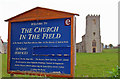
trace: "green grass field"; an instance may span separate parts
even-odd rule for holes
[[[115,68],[118,64],[118,49],[104,49],[102,53],[77,53],[76,56],[77,64],[75,68],[75,76],[78,77],[82,77],[86,76],[91,77],[108,77],[112,76],[108,73],[108,71],[112,71],[112,68]],[[2,77],[10,77],[9,73],[8,75],[7,72],[7,55],[5,54],[0,54],[0,58],[2,55],[2,62],[3,60],[2,65]],[[16,77],[31,77],[28,75],[13,75]],[[0,66],[1,68],[1,64]]]
[[[112,68],[116,68],[116,67],[118,64],[118,49],[104,49],[102,53],[77,53],[77,57],[76,61],[77,59],[77,64],[75,70],[75,76],[77,77],[81,76],[80,77],[88,76],[89,77],[109,77],[112,75],[107,72],[112,71]]]
[[[0,79],[2,76],[2,55],[0,55]]]

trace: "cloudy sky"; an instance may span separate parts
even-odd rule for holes
[[[7,41],[8,33],[8,23],[3,20],[5,20],[9,18],[19,14],[36,7],[41,7],[53,9],[63,11],[75,13],[79,14],[81,16],[75,16],[77,17],[76,28],[76,42],[81,42],[82,39],[81,38],[85,33],[86,23],[86,19],[85,19],[88,14],[97,14],[101,16],[100,19],[101,37],[101,39],[102,43],[106,44],[110,44],[117,45],[118,43],[118,4],[119,0],[0,0],[0,35],[5,42]]]

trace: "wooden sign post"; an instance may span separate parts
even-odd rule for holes
[[[49,9],[38,7],[35,8],[30,10],[13,17],[4,21],[9,21],[8,30],[8,43],[7,64],[7,72],[10,74],[23,74],[43,76],[62,77],[73,77],[74,75],[74,65],[75,45],[75,19],[74,15],[79,15],[77,14],[60,11]]]

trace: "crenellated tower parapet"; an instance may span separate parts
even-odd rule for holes
[[[100,15],[94,14],[95,15],[91,14],[89,14],[85,17],[100,17]]]

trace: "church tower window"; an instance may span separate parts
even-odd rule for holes
[[[93,18],[93,23],[96,24],[96,20],[94,19]]]
[[[94,37],[95,36],[95,32],[93,32]]]
[[[96,41],[94,39],[92,42],[92,46],[96,46]]]

